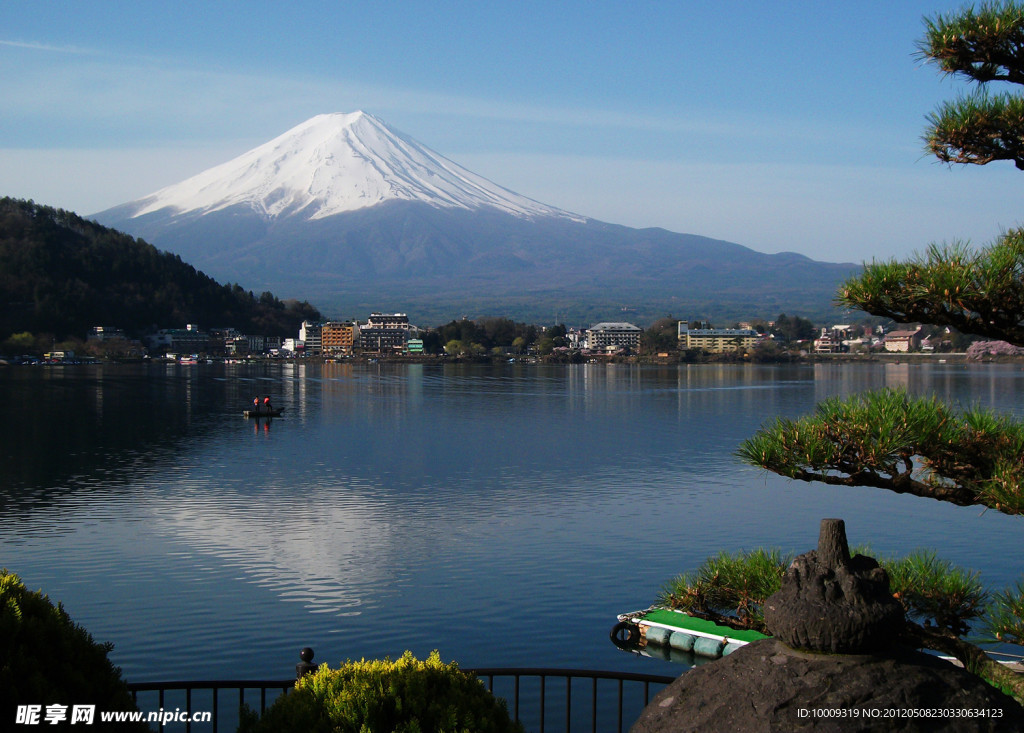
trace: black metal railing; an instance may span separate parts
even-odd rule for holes
[[[588,731],[592,733],[621,732],[635,720],[654,694],[674,679],[668,676],[625,672],[551,668],[477,668],[465,670],[477,675],[492,693],[506,701],[510,715],[532,733]],[[259,693],[259,710],[261,715],[279,694],[286,694],[294,685],[294,680],[231,680],[128,683],[137,706],[144,711],[155,711],[154,702],[167,721],[184,720],[184,731],[233,731],[237,725],[240,710],[247,704],[256,709],[252,694]],[[209,722],[191,722],[192,714],[197,711],[213,713]],[[172,722],[161,729],[182,730],[182,723]],[[225,696],[231,701],[226,704],[220,699]]]
[[[497,696],[505,699],[514,720],[522,722],[527,730],[546,733],[549,719],[564,719],[564,727],[555,730],[573,731],[623,731],[625,723],[631,723],[649,702],[653,684],[656,692],[675,679],[668,676],[625,672],[551,668],[478,668],[468,670],[484,681],[489,690]],[[574,681],[588,680],[589,695],[573,697]],[[612,683],[614,694],[599,694],[599,682]],[[510,694],[495,685],[496,677],[499,682],[506,678],[512,689]],[[536,680],[536,687],[523,691],[523,679]],[[550,690],[549,680],[554,680],[556,688],[565,687],[561,695],[558,689]],[[634,693],[627,701],[626,692],[627,682]]]
[[[259,691],[259,711],[261,715],[277,696],[294,688],[295,678],[280,680],[231,680],[181,681],[128,683],[128,688],[136,705],[144,712],[171,713],[179,712],[186,714],[185,730],[189,733],[194,729],[191,719],[194,712],[211,712],[210,723],[195,723],[195,729],[218,731],[222,729],[232,731],[237,727],[240,712],[246,704],[252,705],[252,698],[246,699],[246,691]],[[237,706],[229,703],[226,707],[220,703],[223,693],[237,692]],[[169,727],[159,721],[161,729]],[[144,693],[155,693],[156,701],[152,696]]]

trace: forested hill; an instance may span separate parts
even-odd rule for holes
[[[244,333],[268,335],[295,335],[303,318],[318,319],[320,314],[307,302],[282,302],[268,292],[257,297],[239,286],[224,286],[181,260],[179,256],[157,250],[154,246],[66,211],[12,198],[1,198],[0,203],[0,339],[21,331],[52,334],[57,337],[85,336],[94,325],[121,327],[132,337],[152,328],[179,328],[193,322],[203,327],[235,327]]]

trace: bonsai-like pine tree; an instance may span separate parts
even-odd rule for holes
[[[925,19],[926,33],[918,46],[921,57],[936,64],[945,74],[966,78],[980,85],[970,93],[940,106],[930,117],[925,139],[928,150],[945,163],[985,164],[998,160],[1012,160],[1018,169],[1024,170],[1024,99],[1012,92],[992,94],[987,86],[991,81],[1024,84],[1024,65],[1021,60],[1024,49],[1024,28],[1021,5],[1012,1],[985,3],[976,10],[972,7],[956,12]]]
[[[936,399],[913,399],[903,390],[886,390],[822,402],[814,414],[797,420],[778,419],[744,442],[736,452],[744,461],[793,479],[851,486],[869,486],[965,505],[982,505],[1007,514],[1024,514],[1024,424],[980,409],[956,411]],[[974,91],[940,107],[928,118],[925,145],[941,162],[980,165],[1007,159],[1024,171],[1024,99],[1013,93],[992,93],[990,83],[1024,84],[1024,4],[1001,2],[926,19],[926,35],[918,45],[921,56],[948,74],[966,78],[978,86]],[[1005,232],[991,246],[975,251],[966,244],[935,245],[909,261],[873,263],[840,288],[839,303],[902,322],[924,322],[1024,345],[1024,229]],[[955,655],[969,668],[1024,702],[1024,675],[1011,673],[964,639],[970,622],[984,614],[988,639],[1024,645],[1024,580],[1008,591],[988,595],[976,587],[976,576],[966,575],[926,555],[890,568],[894,592],[907,610],[907,641]],[[736,557],[720,556],[666,589],[665,601],[711,615],[724,615],[749,626],[762,599],[720,587],[723,578],[744,577],[743,587],[758,587],[745,574],[764,565],[762,553],[738,558],[743,571],[735,570]],[[767,563],[769,569],[756,573],[777,581],[785,566]]]

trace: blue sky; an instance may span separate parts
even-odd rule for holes
[[[764,252],[795,251],[826,261],[858,261],[908,255],[932,242],[962,239],[984,245],[1004,230],[1024,223],[1019,204],[1024,176],[1007,163],[949,169],[923,154],[920,139],[927,112],[965,88],[914,57],[924,16],[961,7],[958,2],[908,0],[849,4],[810,2],[429,2],[62,2],[7,0],[0,16],[0,193],[89,214],[143,196],[253,148],[317,113],[366,110],[463,166],[523,195],[594,218],[637,227],[654,226],[734,241]]]

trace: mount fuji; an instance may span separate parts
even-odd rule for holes
[[[465,314],[572,320],[607,316],[609,310],[636,308],[638,321],[646,314],[733,318],[777,315],[782,310],[823,314],[838,284],[855,267],[818,262],[794,253],[766,255],[733,243],[658,229],[635,229],[609,224],[551,207],[508,190],[469,171],[364,112],[319,115],[239,157],[142,198],[93,215],[98,222],[152,242],[220,280],[237,282],[249,289],[308,299],[329,313],[356,315],[368,310],[407,310],[425,318],[444,319]]]

